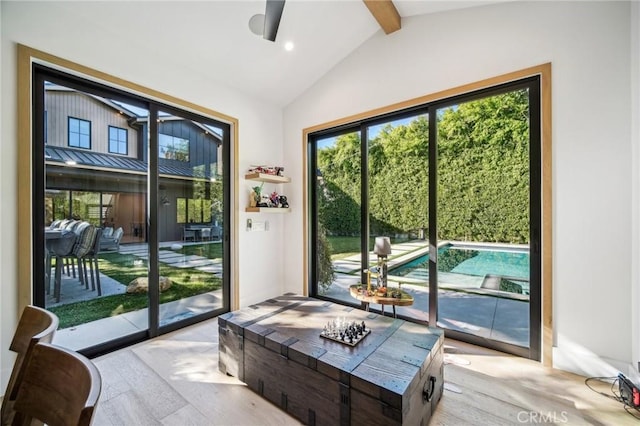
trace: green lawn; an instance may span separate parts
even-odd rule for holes
[[[175,252],[187,255],[196,255],[205,257],[210,259],[221,258],[223,257],[222,248],[223,250],[223,243],[209,243],[208,244],[204,244],[184,245],[182,249],[178,250],[175,250]],[[169,250],[167,249],[160,249],[163,250]]]
[[[332,260],[342,259],[360,253],[360,236],[327,236],[331,246]],[[369,237],[369,251],[372,251],[375,243],[375,237]],[[391,238],[391,243],[393,244],[408,241],[408,239],[399,239]]]
[[[48,308],[60,318],[60,328],[66,328],[108,317],[148,307],[148,299],[147,294],[119,294]],[[199,271],[193,268],[177,268],[160,263],[160,275],[170,278],[173,283],[171,288],[160,294],[160,304],[165,303],[204,293],[221,288],[222,284],[221,279],[211,274]],[[100,272],[127,286],[129,282],[136,278],[147,275],[147,262],[132,255],[116,253],[101,253],[99,257]],[[216,252],[214,246],[221,250],[221,244],[205,244],[184,247],[186,254],[198,254],[204,252]]]

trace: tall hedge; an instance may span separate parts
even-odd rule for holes
[[[318,151],[318,209],[319,221],[331,235],[360,235],[361,187],[360,141],[359,134],[351,133],[338,138],[332,148]]]
[[[526,243],[529,239],[529,117],[528,95],[526,91],[518,91],[462,104],[438,111],[437,125],[438,149],[438,222],[440,239]],[[370,229],[370,235],[415,233],[428,228],[428,148],[428,117],[419,117],[407,123],[385,126],[368,144],[368,158]],[[360,152],[361,142],[358,132],[336,138],[335,144],[318,151],[318,218],[331,235],[360,235]]]

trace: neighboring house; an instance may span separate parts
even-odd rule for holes
[[[48,83],[45,98],[46,223],[68,217],[79,217],[100,226],[122,227],[124,231],[123,241],[146,241],[147,193],[148,146],[146,138],[148,117],[145,110]],[[222,146],[221,129],[166,114],[161,114],[158,145],[160,241],[182,240],[184,225],[211,223],[217,220],[215,207],[221,198],[221,183],[218,177],[222,175],[220,162]]]

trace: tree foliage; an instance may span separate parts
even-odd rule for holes
[[[320,294],[324,294],[330,287],[334,281],[335,275],[331,255],[332,250],[331,245],[326,235],[326,231],[323,226],[319,222],[317,232],[317,245],[316,249],[317,257],[317,275],[316,280],[318,284]]]
[[[444,111],[438,125],[438,224],[440,237],[444,239],[524,243],[529,241],[529,118],[528,95],[526,91],[518,91],[463,104]]]
[[[338,137],[334,147],[318,151],[318,208],[319,222],[323,224],[332,235],[359,235],[360,231],[361,182],[360,145],[360,138],[358,134],[353,133]]]
[[[438,232],[441,239],[524,243],[529,241],[529,107],[527,91],[522,90],[472,101],[438,111],[437,124],[438,174]],[[429,171],[428,163],[429,129],[427,117],[421,116],[408,123],[385,127],[368,142],[368,163],[370,230],[371,235],[411,234],[428,227]],[[319,220],[331,235],[359,235],[361,202],[361,141],[358,132],[337,137],[334,145],[318,150],[318,210]]]

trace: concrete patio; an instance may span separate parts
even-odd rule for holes
[[[529,341],[529,303],[524,301],[450,290],[440,290],[438,294],[439,312],[438,326],[508,343],[526,347]],[[400,307],[396,308],[398,316],[413,318],[422,321],[428,321],[429,299],[428,287],[406,284],[402,284],[402,289],[414,297],[414,305],[407,307]],[[351,303],[357,302],[349,293],[349,286],[360,283],[359,277],[337,273],[333,284],[324,296]],[[372,305],[371,310],[380,310],[380,306]],[[385,312],[390,312],[388,307]]]
[[[527,347],[529,343],[529,302],[527,296],[480,289],[483,278],[443,272],[439,272],[438,306],[439,310],[438,326],[516,345]],[[389,287],[397,286],[399,281],[403,289],[414,297],[414,305],[407,307],[397,307],[397,315],[428,322],[429,301],[428,274],[427,270],[417,270],[404,277],[394,277],[391,273],[389,279]],[[349,286],[360,283],[359,272],[361,268],[360,253],[333,262],[336,279],[324,296],[354,304],[355,299],[350,296]],[[390,269],[428,253],[428,242],[419,240],[396,244],[392,244],[392,254],[387,262]],[[377,265],[377,256],[370,252],[369,265]],[[380,306],[372,305],[371,309],[380,310]]]
[[[514,298],[497,297],[489,292],[476,291],[468,292],[453,285],[438,292],[439,314],[438,326],[525,347],[529,341],[529,300]],[[147,309],[118,315],[59,331],[56,338],[57,342],[73,348],[85,347],[90,343],[99,343],[147,328]],[[222,290],[161,305],[161,323],[170,322],[208,310],[216,309],[222,306]],[[324,296],[349,303],[356,302],[349,294],[349,286],[359,283],[360,256],[352,256],[334,262],[336,279]],[[422,321],[428,321],[429,296],[428,283],[415,277],[402,279],[402,289],[414,296],[414,305],[397,308],[397,315]],[[209,259],[199,256],[187,256],[167,250],[160,250],[160,261],[176,267],[193,267],[201,271],[221,276],[222,272],[221,259]],[[424,241],[414,241],[392,245],[393,258],[389,261],[390,266],[403,263],[429,252]],[[96,298],[96,292],[84,288],[78,280],[63,275],[61,303]],[[102,295],[123,294],[127,287],[101,273]],[[147,244],[121,245],[120,253],[133,255],[143,260],[148,259]],[[47,298],[47,307],[57,306],[50,294]],[[474,282],[468,282],[468,289],[479,286]],[[378,259],[371,253],[370,261],[373,265]],[[165,243],[162,248],[169,248],[172,243]],[[373,305],[370,309],[379,310],[380,306]],[[390,286],[398,285],[391,280]]]
[[[75,350],[96,345],[113,339],[144,330],[148,328],[148,308],[115,315],[88,323],[58,330],[53,342]],[[98,296],[96,290],[91,290],[91,278],[88,290],[77,278],[62,273],[60,302],[56,302],[52,294],[46,295],[46,308],[118,294],[124,294],[128,283],[121,283],[100,272],[102,295]],[[209,292],[160,305],[160,326],[222,307],[222,289]],[[168,250],[175,242],[161,243],[160,262],[179,268],[194,268],[200,271],[222,277],[222,259],[209,259],[201,256],[185,255]],[[122,254],[130,254],[145,262],[148,257],[147,244],[123,244],[118,251]],[[188,243],[178,242],[182,245],[196,244]]]

